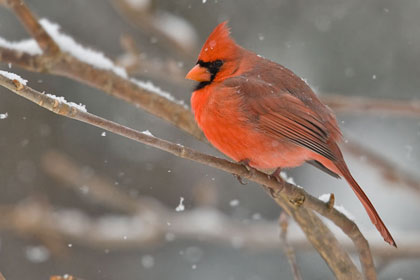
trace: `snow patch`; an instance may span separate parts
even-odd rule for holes
[[[280,177],[288,183],[291,184],[298,186],[297,185],[292,177],[288,177],[287,173],[283,171],[280,172]]]
[[[349,219],[353,221],[355,221],[355,216],[341,205],[334,205],[334,208],[338,211],[344,215]],[[332,194],[323,194],[319,196],[318,199],[326,203],[328,203],[330,199],[331,195]]]
[[[323,194],[319,196],[318,199],[326,203],[328,203],[328,202],[330,199],[331,194]]]
[[[115,65],[112,60],[106,57],[103,53],[84,46],[76,42],[73,38],[68,35],[64,34],[60,32],[60,26],[57,24],[52,22],[47,19],[43,18],[39,22],[47,32],[59,46],[61,50],[69,53],[80,60],[89,64],[99,69],[108,70],[113,72],[119,76],[124,78],[128,77],[126,72],[124,68]]]
[[[154,23],[156,28],[157,28],[167,36],[174,40],[185,49],[190,50],[196,44],[197,40],[197,35],[193,27],[186,21],[182,18],[166,12],[160,11],[154,19]]]
[[[180,201],[179,204],[175,209],[176,212],[181,212],[185,210],[185,207],[183,203],[184,201],[184,197],[180,197]]]
[[[235,200],[231,200],[229,203],[229,204],[231,207],[235,207],[239,205],[239,200],[237,199],[233,199]]]
[[[1,75],[11,80],[16,80],[20,82],[21,84],[26,85],[28,81],[24,79],[18,75],[10,72],[0,70],[0,75]]]
[[[146,82],[134,79],[129,79],[125,69],[114,64],[112,60],[107,57],[101,52],[85,47],[78,43],[70,36],[61,32],[58,24],[52,22],[44,18],[39,21],[42,26],[58,45],[61,50],[70,54],[80,60],[99,69],[111,71],[117,75],[130,81],[142,88],[166,98],[171,101],[181,105],[188,110],[188,106],[183,101],[177,100],[169,93],[162,90],[149,81]],[[181,19],[174,16],[165,14],[159,21],[160,28],[165,29],[169,34],[191,34],[185,36],[195,36],[192,27]],[[34,55],[43,53],[37,44],[35,40],[31,39],[18,42],[9,42],[0,37],[0,46]],[[25,85],[27,81],[16,75],[12,77],[10,72],[0,71],[0,74],[10,79],[15,79]],[[185,38],[181,38],[177,35],[178,40],[188,41],[189,39]]]
[[[144,130],[146,131],[142,131],[142,133],[149,136],[154,137],[154,135],[148,130]]]
[[[48,260],[50,256],[50,252],[49,251],[46,247],[42,246],[28,246],[25,251],[26,258],[31,262],[34,263],[40,263],[44,262]]]
[[[87,112],[86,106],[82,104],[78,104],[73,102],[68,102],[65,98],[61,96],[57,96],[50,94],[46,93],[48,94],[44,94],[47,96],[58,101],[58,102],[63,103],[76,108],[77,109],[84,112]]]
[[[0,37],[0,47],[6,48],[12,50],[25,53],[32,55],[41,55],[42,51],[37,43],[34,39],[27,39],[15,42],[11,42],[6,40],[5,39]]]
[[[151,1],[149,0],[125,0],[126,3],[131,7],[137,10],[141,10],[141,11],[145,10],[151,6]]]
[[[188,106],[183,102],[185,101],[175,99],[170,93],[164,91],[158,87],[153,84],[152,82],[148,81],[144,82],[144,81],[137,80],[133,78],[131,78],[130,81],[134,83],[138,86],[148,91],[152,92],[161,96],[173,102],[183,106],[186,109],[188,109]]]
[[[355,221],[355,216],[345,208],[343,207],[345,206],[339,205],[334,205],[334,207],[335,209],[343,214],[349,219],[353,221]]]
[[[8,118],[8,113],[7,112],[5,113],[0,113],[0,120]]]

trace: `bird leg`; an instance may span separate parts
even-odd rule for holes
[[[249,171],[251,170],[251,167],[249,165],[250,160],[248,159],[244,159],[238,162],[238,163],[242,165]],[[233,174],[234,177],[238,180],[241,185],[245,185],[248,184],[244,182],[241,176],[237,175],[238,174]]]
[[[276,182],[282,183],[283,181],[283,180],[280,174],[282,170],[281,167],[277,167],[279,168],[276,168],[274,172],[270,175],[269,176],[270,180],[273,177],[274,178],[278,181]]]
[[[281,166],[275,169],[275,170],[272,174],[268,175],[268,178],[271,180],[273,178],[279,183],[281,184],[281,189],[274,189],[270,187],[265,186],[269,193],[273,198],[277,198],[280,196],[280,192],[284,189],[285,183],[285,181],[280,174],[282,170]]]

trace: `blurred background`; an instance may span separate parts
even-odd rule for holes
[[[215,279],[237,280],[291,279],[292,275],[286,258],[279,244],[264,248],[242,246],[232,235],[232,242],[223,242],[200,236],[171,234],[171,221],[192,211],[212,209],[237,223],[246,230],[248,225],[270,225],[268,235],[275,241],[279,232],[274,226],[281,210],[259,186],[250,183],[244,187],[231,175],[171,155],[84,124],[53,114],[0,87],[0,113],[8,116],[0,121],[0,270],[7,279],[47,279],[50,275],[67,273],[85,279]],[[196,0],[167,1],[161,0],[88,0],[57,1],[27,0],[27,4],[40,18],[44,17],[59,24],[62,30],[84,45],[103,52],[136,78],[150,81],[188,104],[194,84],[183,79],[186,71],[194,65],[202,44],[215,26],[223,20],[229,20],[233,37],[239,44],[289,68],[305,79],[319,95],[332,94],[411,101],[420,97],[420,2],[415,0],[400,1],[382,0],[323,0],[319,1],[287,0],[244,1]],[[45,91],[85,105],[90,112],[141,131],[150,130],[154,135],[211,154],[221,156],[217,151],[165,122],[129,104],[80,83],[61,77],[24,71],[7,63],[0,63],[0,69],[19,74],[29,81],[28,85],[40,91]],[[420,119],[383,113],[374,114],[338,114],[337,118],[347,141],[357,141],[392,162],[401,169],[420,179]],[[388,182],[365,158],[345,154],[350,170],[371,199],[398,242],[407,240],[406,232],[414,248],[420,248],[420,221],[420,192],[398,183]],[[304,166],[287,172],[313,196],[334,192],[337,204],[342,205],[354,215],[357,223],[370,242],[386,247],[370,222],[362,206],[345,182],[333,178],[312,167]],[[402,253],[398,259],[384,253],[375,259],[380,267],[379,279],[418,279],[420,257]],[[146,242],[130,240],[144,225],[130,219],[132,212],[131,203],[148,196],[144,205],[157,205],[165,213],[155,212],[151,223],[159,224],[159,234]],[[334,279],[333,275],[317,253],[307,248],[297,249],[297,260],[304,279]],[[29,37],[12,12],[0,6],[0,36],[10,41],[18,41]],[[111,195],[102,197],[93,191],[94,185],[107,185]],[[102,236],[115,238],[113,244],[94,240]],[[83,232],[90,225],[98,225],[99,231]],[[54,229],[67,228],[68,235],[59,235]],[[223,236],[226,228],[213,229]],[[49,230],[36,226],[47,222]]]

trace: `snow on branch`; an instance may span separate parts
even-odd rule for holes
[[[0,71],[0,75],[1,75],[11,80],[16,80],[23,85],[26,85],[28,81],[22,78],[18,75],[14,73],[9,72],[1,70]]]
[[[85,47],[78,43],[70,36],[61,32],[60,27],[57,23],[52,22],[45,18],[38,20],[41,25],[56,43],[57,43],[61,50],[70,54],[78,59],[95,67],[99,69],[108,70],[113,72],[119,76],[127,79],[127,74],[124,68],[115,65],[113,61],[105,56],[102,52],[97,51],[87,47]]]
[[[110,121],[81,110],[74,106],[70,106],[24,85],[17,85],[7,78],[0,76],[0,85],[25,98],[53,112],[100,128],[170,153],[181,158],[187,159],[237,175],[255,182],[264,187],[276,202],[295,219],[316,249],[323,254],[331,269],[338,275],[350,273],[358,277],[360,274],[348,255],[339,244],[337,239],[316,215],[310,209],[314,210],[331,220],[351,238],[360,253],[360,260],[366,275],[375,275],[372,257],[366,240],[360,232],[356,224],[345,216],[333,208],[329,209],[325,203],[307,193],[303,189],[284,181],[280,183],[266,174],[254,169],[249,170],[242,165],[201,153],[186,147],[157,138]]]
[[[34,39],[28,39],[16,42],[12,42],[8,41],[1,37],[0,38],[0,47],[1,47],[32,55],[41,55],[42,51],[39,47],[37,43]]]

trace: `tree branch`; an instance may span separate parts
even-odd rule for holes
[[[141,86],[137,83],[120,76],[112,71],[100,69],[94,66],[79,60],[70,53],[62,53],[52,60],[50,56],[44,54],[34,55],[0,46],[0,61],[8,62],[33,72],[44,72],[67,77],[101,90],[113,96],[124,100],[135,105],[185,131],[201,141],[206,141],[205,137],[196,124],[192,113],[183,105],[172,101],[162,96],[157,92]],[[420,114],[420,101],[410,101],[382,100],[354,97],[348,97],[333,95],[321,96],[324,102],[334,109],[344,112],[382,112],[389,109],[392,113],[410,116],[416,116]],[[399,169],[379,155],[359,145],[353,144],[343,145],[344,149],[357,156],[363,153],[369,163],[382,169],[385,177],[414,189],[420,189],[420,183],[404,171]],[[19,12],[21,21],[28,29],[41,28],[33,31],[41,34],[46,32],[41,25],[30,25],[27,21],[31,22],[37,18],[26,8]],[[45,45],[51,40],[37,39]],[[15,9],[22,7],[15,5]],[[17,0],[7,0],[13,2]]]
[[[327,94],[329,95],[322,95],[321,98],[324,103],[333,108],[335,112],[340,113],[357,114],[364,113],[362,114],[371,113],[386,113],[387,115],[392,114],[400,116],[413,117],[420,117],[420,100],[417,99],[404,101],[402,100],[380,99],[374,98],[350,96]]]
[[[288,228],[288,217],[284,212],[280,214],[279,221],[279,225],[281,230],[280,233],[280,238],[282,242],[283,248],[284,251],[288,259],[294,278],[294,280],[302,280],[302,277],[296,261],[296,258],[295,253],[293,248],[289,243],[287,238]]]
[[[0,56],[1,60],[11,63],[15,63],[26,70],[40,72],[45,72],[70,78],[101,90],[113,96],[124,100],[146,110],[146,111],[171,123],[201,140],[206,140],[201,131],[195,123],[194,118],[190,111],[186,109],[184,105],[172,101],[147,87],[140,85],[134,81],[121,76],[112,71],[101,69],[96,65],[89,64],[78,59],[71,54],[60,50],[56,51],[57,44],[52,40],[50,36],[35,36],[34,38],[41,47],[42,50],[48,52],[36,56],[14,51],[0,46]],[[36,18],[21,0],[7,0],[7,5],[11,7],[27,30],[32,34],[46,34],[45,29],[39,24],[32,24],[39,21]]]
[[[81,61],[72,55],[61,51],[51,61],[49,53],[56,53],[47,51],[52,48],[42,47],[44,54],[37,57],[33,56],[25,58],[39,62],[31,64],[39,67],[33,67],[31,71],[44,71],[72,78],[103,90],[115,96],[122,98],[143,108],[147,111],[172,123],[200,139],[205,139],[195,123],[192,114],[183,106],[158,95],[156,91],[148,89],[132,80],[128,80],[115,72],[101,69]],[[314,234],[314,229],[310,226],[321,222],[314,214],[301,207],[287,203],[291,196],[295,196],[291,201],[304,201],[305,205],[327,216],[339,225],[344,226],[339,217],[334,221],[336,214],[333,209],[325,212],[325,204],[297,189],[287,188],[288,184],[284,184],[284,190],[275,198],[278,203],[297,220],[307,234]],[[66,107],[59,103],[55,105],[50,100],[47,107],[54,112],[75,118],[77,114],[79,120],[101,127],[106,124],[111,131],[117,132],[119,128],[114,124],[98,117],[93,119],[89,113],[73,111],[72,106]],[[157,138],[147,139],[141,137],[132,130],[127,128],[119,132],[124,135],[137,141],[142,141],[150,145],[161,148],[178,156],[185,157],[185,153],[193,159],[203,163],[203,159],[191,150],[185,148],[179,149],[173,149],[169,142],[156,142]],[[26,27],[40,44],[48,44],[48,40],[35,34],[41,34],[42,30],[37,33],[36,29],[43,29],[41,25],[34,25],[30,22],[37,21],[34,15],[27,9],[23,8],[16,13]],[[366,241],[360,233],[354,222],[352,227],[343,230],[350,235],[358,248],[365,246],[361,251],[367,250],[369,254],[361,256],[362,266],[365,262],[362,259],[371,257]],[[263,182],[262,178],[265,174],[254,171],[252,176],[240,166],[234,165],[224,170],[234,170],[242,172],[229,171],[254,180]],[[325,253],[338,245],[337,239],[328,237],[328,228],[319,228],[318,234],[323,233],[330,242],[330,245],[322,255],[329,264],[335,261],[329,258]],[[227,161],[221,162],[214,157],[209,166],[220,168],[233,164]],[[270,179],[267,186],[276,192],[280,191],[279,185]],[[322,244],[318,244],[313,238],[311,241],[317,249],[322,251]],[[8,0],[9,6],[21,2],[17,0]],[[21,59],[22,56],[9,54],[9,58]],[[366,263],[366,268],[374,263],[371,261]],[[348,256],[340,260],[345,262],[349,260]],[[6,50],[0,48],[0,57],[4,57],[1,52]],[[20,5],[14,5],[13,9],[19,9]],[[332,268],[336,274],[340,269]],[[287,199],[284,195],[290,196]],[[369,270],[365,268],[365,273]]]
[[[17,17],[23,22],[26,29],[37,42],[44,54],[44,55],[52,57],[58,56],[60,54],[60,50],[58,46],[54,40],[50,36],[42,27],[36,18],[34,17],[29,9],[23,1],[11,0],[6,0],[6,4],[9,8],[13,10]]]
[[[175,214],[172,209],[168,209],[158,201],[150,197],[141,196],[137,198],[133,198],[122,193],[123,186],[115,187],[112,180],[100,174],[91,173],[87,176],[85,170],[79,166],[85,165],[74,161],[64,154],[57,151],[48,151],[42,156],[41,161],[44,172],[52,176],[60,182],[56,187],[70,187],[85,198],[131,215],[139,215],[139,213],[156,213],[160,218],[162,224],[159,228],[165,232],[158,236],[165,236],[169,233],[177,238],[193,238],[226,245],[232,245],[232,237],[240,241],[241,247],[256,250],[278,250],[284,243],[278,244],[277,230],[278,224],[274,222],[256,221],[244,223],[225,215],[221,212],[208,206]],[[420,246],[411,246],[416,243],[417,233],[399,232],[400,239],[398,251],[389,246],[379,238],[372,238],[371,248],[375,256],[392,258],[403,257],[420,257]],[[287,237],[290,246],[305,250],[313,249],[298,228],[292,224],[287,228],[290,233]],[[213,213],[203,216],[215,218],[205,220],[212,220],[212,226],[196,228],[196,217],[201,213]],[[357,253],[351,243],[351,239],[339,239],[346,250],[352,253]],[[181,229],[186,228],[195,233],[184,236],[185,230],[177,231]],[[332,208],[332,194],[326,207]],[[377,235],[376,231],[372,231],[367,235],[372,236]],[[81,186],[88,186],[87,190],[81,190]],[[145,246],[140,241],[135,246]],[[171,226],[167,227],[166,221],[170,221]],[[101,244],[108,244],[104,241],[97,241]],[[223,231],[213,230],[217,228],[223,229]],[[282,212],[281,216],[286,213]]]
[[[313,209],[331,220],[342,229],[354,242],[359,251],[361,262],[368,279],[375,279],[375,270],[367,241],[363,237],[355,224],[344,215],[333,208],[329,210],[326,204],[308,194],[304,190],[286,182],[279,183],[274,179],[254,169],[248,170],[241,165],[226,160],[203,154],[188,148],[134,130],[91,114],[61,100],[41,93],[19,83],[19,81],[0,76],[0,84],[17,94],[55,113],[90,124],[128,138],[168,152],[182,158],[188,159],[241,176],[266,187],[270,192],[277,203],[290,215],[295,219],[305,233],[312,244],[326,261],[339,279],[359,279],[361,276],[347,254],[339,245],[337,240],[334,236],[316,215],[301,205],[303,204],[307,207]]]

